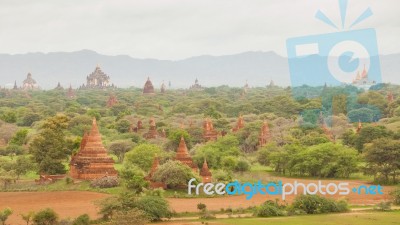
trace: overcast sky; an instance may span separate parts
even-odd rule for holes
[[[12,53],[70,51],[88,49],[109,55],[127,55],[140,58],[179,59],[200,55],[223,55],[249,51],[274,51],[286,57],[285,42],[287,38],[306,35],[336,32],[337,30],[315,19],[314,15],[319,8],[328,15],[336,24],[340,25],[340,14],[337,0],[200,0],[196,1],[182,0],[87,0],[27,0],[23,1],[9,0],[0,0],[0,53]],[[376,28],[378,37],[378,43],[381,54],[399,53],[400,21],[400,0],[349,0],[347,24],[353,22],[367,7],[371,7],[374,15],[352,29]]]

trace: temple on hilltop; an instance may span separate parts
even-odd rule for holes
[[[175,160],[179,161],[188,166],[196,173],[198,172],[198,168],[194,163],[189,153],[184,139],[182,135],[179,145],[179,146],[176,153]]]
[[[36,82],[32,77],[32,75],[33,74],[29,73],[28,72],[27,77],[23,82],[22,89],[27,90],[35,90],[39,89],[39,88]]]
[[[238,131],[244,127],[244,120],[242,115],[240,115],[237,122],[236,126],[232,129],[233,132],[237,132]]]
[[[259,138],[259,146],[262,147],[266,145],[271,139],[271,136],[268,123],[265,121],[264,121],[261,128],[260,134],[258,140]]]
[[[212,181],[212,174],[209,169],[208,166],[206,159],[204,159],[204,162],[202,168],[200,172],[200,176],[202,177],[202,182],[205,183],[211,183]]]
[[[71,99],[76,97],[74,90],[73,90],[71,85],[70,85],[67,92],[66,96]]]
[[[218,132],[214,129],[212,121],[208,118],[209,119],[204,120],[203,125],[203,137],[206,141],[217,140],[218,136]]]
[[[196,77],[195,82],[193,85],[191,85],[189,89],[192,90],[203,90],[203,88],[199,83],[198,79]]]
[[[151,83],[149,76],[144,86],[143,90],[143,94],[147,94],[145,95],[151,94],[155,94],[154,85],[153,87],[152,81]]]
[[[161,90],[161,93],[165,93],[166,89],[166,84],[165,86],[164,82],[163,80],[160,90]]]
[[[364,68],[362,72],[360,74],[359,70],[355,79],[353,79],[352,84],[356,86],[360,87],[364,89],[369,89],[371,86],[376,84],[376,81],[370,81],[368,77],[368,70],[367,72],[366,68],[364,64]]]
[[[158,137],[159,136],[158,133],[156,126],[156,123],[154,118],[151,118],[149,122],[149,129],[147,133],[143,136],[147,139],[154,139]]]
[[[61,85],[59,81],[57,85],[54,89],[55,90],[64,90],[64,89]]]
[[[102,139],[97,126],[96,120],[94,117],[91,130],[89,134],[85,133],[80,144],[80,148],[78,152],[72,156],[70,164],[70,176],[75,179],[89,180],[93,180],[99,178],[107,176],[118,176],[117,172],[114,168],[114,160],[108,155],[106,150],[102,143]]]
[[[115,95],[114,94],[110,94],[109,98],[108,98],[106,106],[109,108],[110,108],[117,104],[118,102],[118,101]]]
[[[110,85],[110,77],[102,71],[99,65],[97,65],[94,71],[89,75],[88,75],[86,81],[87,79],[86,86],[82,84],[81,88],[89,88],[87,89],[96,88],[102,88],[113,87],[113,85]]]

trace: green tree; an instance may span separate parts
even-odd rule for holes
[[[26,225],[29,225],[33,218],[35,213],[32,211],[29,212],[25,214],[20,214],[21,218],[26,222]]]
[[[28,130],[26,129],[22,129],[18,130],[12,138],[9,143],[10,144],[21,146],[25,144],[26,144],[26,136],[27,138]]]
[[[362,152],[364,147],[364,144],[369,143],[376,139],[387,137],[391,137],[393,135],[392,132],[388,131],[386,127],[382,126],[367,126],[363,128],[362,128],[360,132],[356,137],[354,141],[355,146],[354,146],[358,151]]]
[[[144,188],[148,187],[149,183],[144,179],[144,172],[138,167],[134,165],[128,168],[126,167],[121,170],[119,174],[119,176],[122,180],[123,185],[128,189],[134,192],[135,193],[141,193],[144,189]]]
[[[129,140],[120,140],[111,143],[109,149],[109,151],[116,155],[118,157],[118,161],[121,163],[122,163],[124,159],[125,153],[129,151],[135,145]]]
[[[129,120],[125,119],[121,119],[117,122],[116,123],[116,129],[121,133],[125,133],[129,132],[130,126],[131,126],[131,122]]]
[[[176,150],[178,147],[182,136],[184,139],[186,144],[189,149],[192,147],[191,138],[191,137],[187,131],[179,129],[180,130],[174,130],[169,132],[168,138],[170,142],[170,148],[174,150]]]
[[[72,223],[72,225],[89,225],[90,223],[90,218],[88,214],[84,214],[80,216],[75,219]]]
[[[7,224],[5,223],[10,215],[12,215],[13,211],[9,208],[6,208],[1,211],[0,212],[0,221],[2,224],[3,225]]]
[[[63,161],[66,160],[71,153],[71,149],[68,149],[68,144],[66,139],[65,130],[68,125],[68,118],[64,115],[57,115],[46,120],[42,126],[38,135],[34,138],[29,147],[29,149],[32,154],[34,159],[38,165],[40,173],[53,174],[61,174],[67,172],[63,164]]]
[[[111,220],[111,221],[104,223],[107,225],[133,225],[131,224],[140,225],[144,225],[148,223],[149,221],[147,214],[141,210],[135,208],[126,212],[122,211],[116,212]]]
[[[36,213],[33,218],[33,224],[36,225],[56,225],[58,222],[58,216],[52,209],[48,208],[47,208]]]
[[[130,151],[125,154],[124,163],[125,166],[130,167],[130,165],[135,165],[139,167],[141,169],[146,172],[149,171],[152,165],[153,160],[156,155],[160,155],[161,151],[160,147],[156,145],[150,144],[141,144],[135,147]]]
[[[153,177],[154,181],[162,182],[168,185],[168,187],[173,188],[178,188],[178,187],[187,185],[188,181],[193,178],[197,178],[197,175],[193,174],[193,173],[192,169],[187,166],[188,165],[183,164],[179,161],[174,161],[170,160],[160,166],[159,167],[155,173]]]

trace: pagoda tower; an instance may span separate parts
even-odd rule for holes
[[[213,140],[217,140],[218,136],[218,132],[215,130],[214,129],[212,122],[210,119],[206,119],[203,123],[203,138],[207,141]]]
[[[166,84],[165,86],[164,81],[161,86],[161,93],[165,93],[166,89]]]
[[[155,94],[154,87],[151,81],[150,80],[149,76],[144,86],[143,90],[143,94]]]
[[[107,107],[110,108],[114,106],[114,105],[118,103],[118,101],[115,95],[113,94],[112,93],[109,97],[109,99],[107,101]]]
[[[211,183],[212,181],[212,174],[209,169],[208,166],[206,159],[205,158],[201,171],[200,170],[200,175],[202,178],[202,182],[205,183]]]
[[[387,100],[390,104],[391,103],[394,101],[394,96],[392,92],[389,92],[387,95]]]
[[[188,88],[191,90],[203,90],[203,88],[199,83],[198,79],[196,77],[195,82],[195,83]]]
[[[54,89],[55,90],[63,90],[64,89],[61,85],[59,81],[57,85]]]
[[[72,98],[71,99],[76,97],[75,92],[73,90],[71,84],[69,88],[68,87],[67,96],[68,98]]]
[[[32,77],[32,75],[33,74],[29,73],[28,72],[27,77],[23,82],[23,86],[21,87],[25,90],[35,90],[39,89],[39,88],[36,82]]]
[[[271,136],[268,123],[265,121],[264,121],[262,126],[261,129],[259,137],[259,146],[262,147],[264,146],[270,141],[271,137]]]
[[[197,173],[198,171],[198,167],[194,164],[192,159],[189,153],[184,139],[182,135],[179,145],[179,146],[176,153],[175,160],[179,161],[188,166],[195,172]]]
[[[152,117],[149,122],[149,126],[150,124],[149,131],[143,136],[147,139],[154,139],[158,137],[158,133],[156,127],[155,119]]]
[[[18,88],[16,81],[14,83],[13,90],[17,90]]]
[[[236,132],[244,127],[244,120],[242,115],[240,115],[237,122],[236,126],[231,130],[234,132]]]
[[[89,134],[85,133],[82,139],[79,152],[72,156],[70,164],[70,176],[75,179],[89,180],[93,180],[99,178],[107,176],[118,176],[117,172],[114,168],[114,160],[108,155],[106,150],[102,143],[102,139],[97,126],[96,120],[94,117],[91,130]]]
[[[356,131],[357,134],[360,133],[360,132],[362,128],[362,124],[360,120],[358,123],[358,125]]]

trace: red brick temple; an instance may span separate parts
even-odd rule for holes
[[[75,179],[90,180],[101,178],[107,176],[118,176],[117,172],[114,168],[114,160],[108,155],[106,150],[102,143],[102,139],[97,126],[96,119],[93,119],[93,122],[91,130],[89,134],[85,133],[82,139],[79,151],[74,155],[72,157],[70,164],[70,176]]]
[[[76,97],[74,90],[73,90],[71,85],[70,85],[67,92],[66,96],[71,99]]]
[[[387,100],[390,104],[391,103],[394,101],[394,96],[392,92],[389,92],[387,95]]]
[[[118,101],[115,95],[113,94],[112,93],[109,97],[109,99],[107,101],[107,107],[110,108],[117,104],[118,102]]]
[[[210,119],[206,119],[203,123],[203,138],[207,141],[213,140],[217,140],[218,136],[218,132],[215,130],[214,129],[212,122]]]
[[[161,90],[160,88],[161,92],[161,93],[165,93],[166,89],[166,84],[165,86],[164,81],[161,86]]]
[[[143,90],[143,94],[153,94],[155,93],[153,84],[152,83],[150,80],[149,76],[144,86]]]
[[[262,147],[264,146],[270,141],[271,137],[271,136],[268,123],[265,121],[264,121],[262,126],[261,129],[259,137],[259,146]]]
[[[146,180],[150,182],[150,188],[161,188],[166,189],[167,187],[165,183],[160,182],[156,182],[152,180],[153,177],[159,166],[159,158],[156,156],[155,155],[151,169],[149,173],[145,178]]]
[[[198,172],[198,168],[194,163],[190,155],[189,154],[185,141],[183,137],[182,136],[176,153],[175,160],[182,162],[184,164],[188,165],[193,171],[197,173]]]
[[[149,131],[143,136],[147,139],[154,139],[158,137],[159,136],[158,133],[156,126],[155,119],[153,118],[151,118],[149,122],[150,128],[149,126]]]
[[[356,131],[357,134],[360,133],[360,132],[362,128],[362,124],[360,120],[358,123],[358,125]]]
[[[242,115],[240,115],[237,122],[236,126],[231,130],[234,132],[236,132],[244,127],[244,120]]]
[[[202,182],[205,183],[211,183],[212,181],[212,173],[210,171],[208,167],[207,161],[205,159],[202,167],[202,168],[200,172],[200,176],[202,177]]]

